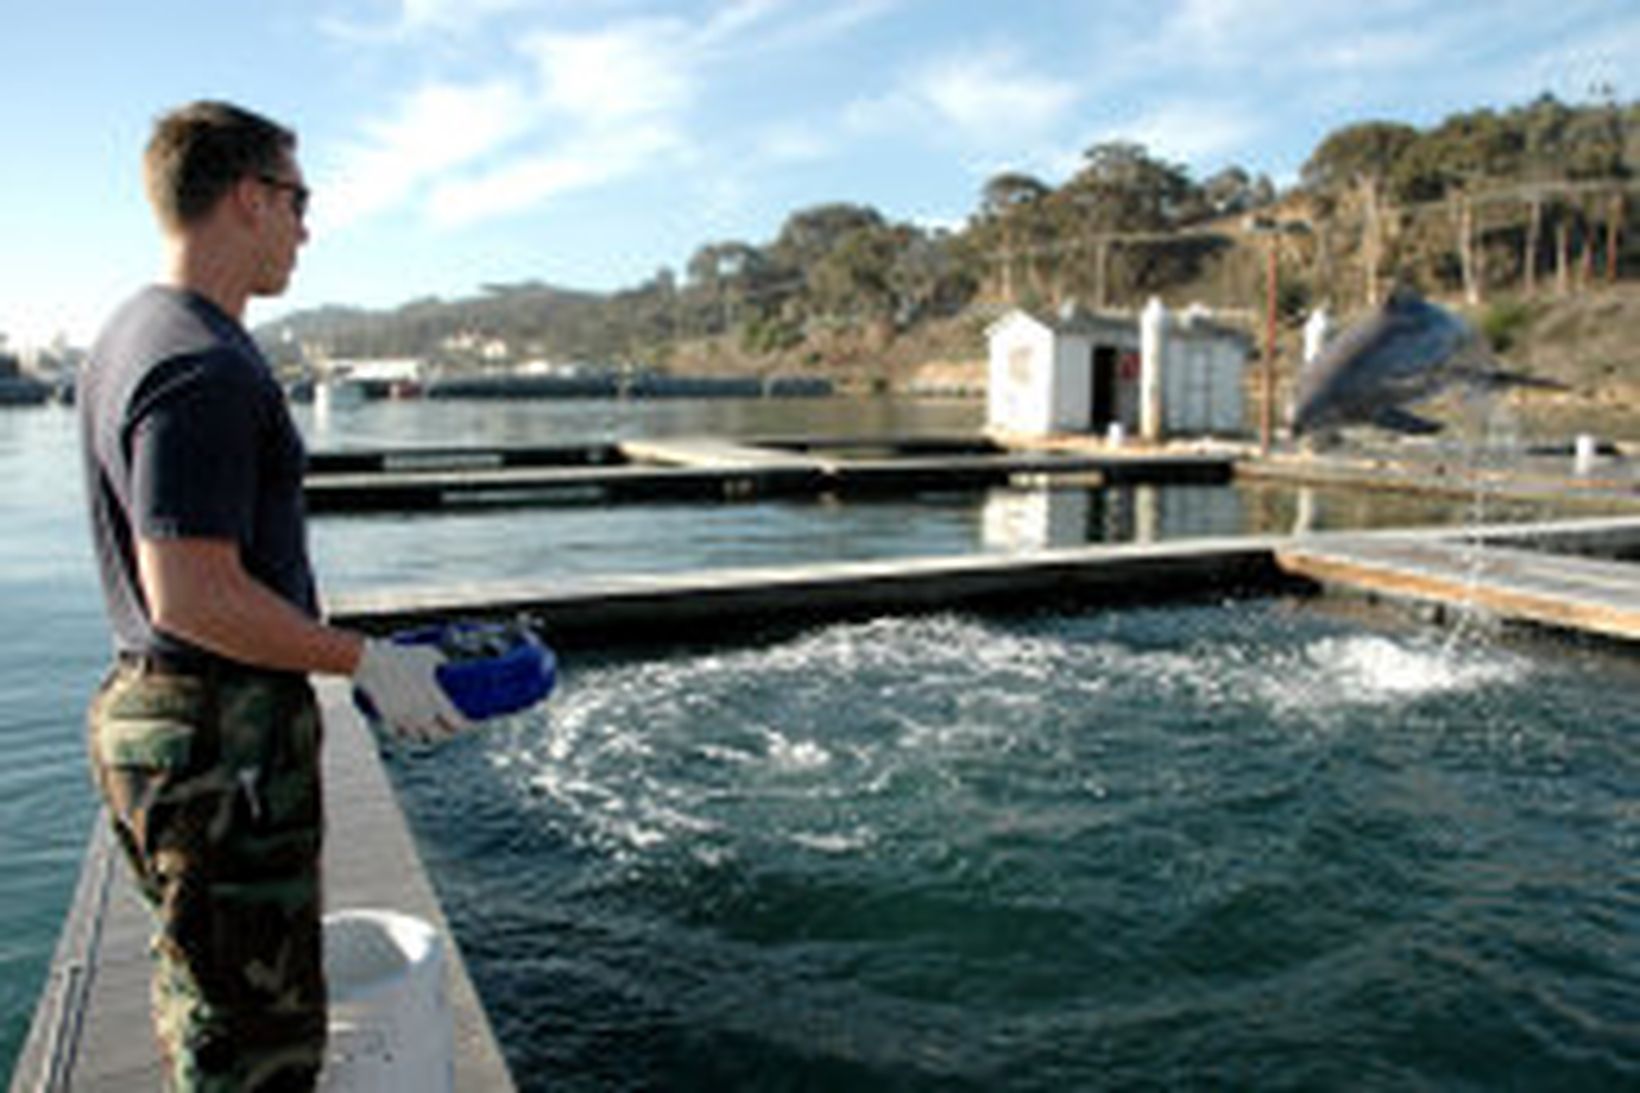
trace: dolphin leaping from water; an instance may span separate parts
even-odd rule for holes
[[[1425,434],[1440,431],[1442,425],[1407,411],[1405,405],[1428,399],[1456,383],[1483,390],[1522,385],[1560,388],[1558,383],[1502,370],[1481,336],[1468,322],[1399,286],[1376,312],[1355,324],[1325,346],[1298,374],[1291,424],[1295,436],[1348,425],[1369,424],[1400,433]]]

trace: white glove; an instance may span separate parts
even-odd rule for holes
[[[428,644],[403,645],[380,639],[367,639],[353,678],[354,685],[374,704],[377,715],[399,735],[421,742],[439,741],[473,727],[471,722],[456,708],[437,681],[435,671],[446,659],[443,653]]]

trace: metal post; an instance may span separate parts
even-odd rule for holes
[[[1272,232],[1268,238],[1266,319],[1262,376],[1262,388],[1260,434],[1260,454],[1269,455],[1272,444],[1275,392],[1275,351],[1277,308],[1278,236]]]

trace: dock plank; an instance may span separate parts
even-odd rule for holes
[[[99,815],[90,838],[77,890],[29,1038],[12,1074],[11,1093],[72,1090],[82,1093],[115,1093],[160,1087],[158,1051],[152,1038],[148,1004],[150,916],[114,846],[105,817]],[[512,1080],[391,788],[371,734],[353,710],[345,683],[330,680],[319,687],[325,725],[324,771],[327,824],[324,865],[327,910],[370,907],[394,909],[422,917],[441,931],[449,957],[449,997],[454,1027],[456,1089],[511,1091]]]
[[[663,465],[718,469],[754,468],[820,469],[820,461],[808,456],[790,451],[715,437],[685,436],[623,441],[620,449],[629,459]]]
[[[1630,641],[1640,640],[1640,564],[1438,538],[1436,537],[1342,537],[1313,542],[1299,540],[1276,550],[1277,562],[1288,572],[1329,585],[1339,585],[1373,593],[1464,608],[1478,608],[1507,619],[1588,632]]]
[[[970,609],[1021,609],[1253,591],[1266,592],[1297,584],[1273,563],[1274,539],[1236,538],[1059,549],[1020,555],[964,555],[607,577],[573,582],[514,581],[359,592],[331,597],[327,611],[338,622],[379,633],[447,618],[507,618],[527,616],[542,624],[553,643],[579,646],[615,641],[719,636],[732,627],[789,626],[886,613]]]
[[[989,449],[850,458],[708,437],[624,441],[619,447],[624,463],[498,465],[479,450],[439,449],[445,464],[420,465],[377,452],[360,460],[326,459],[307,475],[304,488],[309,509],[314,513],[429,510],[455,506],[606,503],[684,499],[735,499],[971,487],[1004,483],[1018,476],[1079,476],[1102,483],[1170,482],[1225,483],[1234,476],[1230,457],[1187,452],[1110,453]]]

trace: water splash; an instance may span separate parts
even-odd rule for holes
[[[1519,418],[1494,391],[1478,388],[1467,391],[1463,397],[1459,436],[1462,447],[1462,465],[1473,486],[1466,515],[1467,534],[1461,539],[1466,595],[1447,634],[1444,650],[1452,655],[1465,644],[1487,640],[1492,617],[1478,603],[1478,589],[1487,565],[1487,545],[1477,531],[1486,525],[1495,496],[1494,483],[1520,466],[1524,451]]]
[[[1087,803],[1111,797],[1114,771],[1158,732],[1211,730],[1215,742],[1242,725],[1314,725],[1364,709],[1394,710],[1422,700],[1520,683],[1530,662],[1478,647],[1455,652],[1418,636],[1270,631],[1270,610],[1246,605],[1236,612],[1263,620],[1249,630],[1216,609],[1129,611],[1117,621],[1073,617],[1013,628],[959,616],[888,619],[827,627],[765,649],[735,649],[596,668],[566,683],[546,715],[499,739],[490,762],[508,783],[556,817],[583,845],[619,856],[645,855],[678,843],[722,862],[767,839],[830,856],[874,852],[910,823],[1006,824],[999,805],[1014,791]]]

